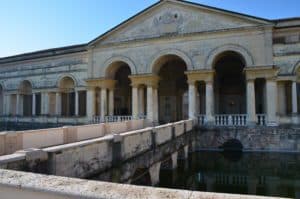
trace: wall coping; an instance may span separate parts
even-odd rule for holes
[[[182,199],[205,199],[209,198],[214,199],[242,199],[240,198],[249,199],[270,199],[275,197],[252,196],[248,195],[240,195],[217,193],[212,193],[192,191],[171,189],[147,187],[124,184],[119,184],[106,182],[94,181],[62,177],[29,173],[5,170],[0,169],[0,187],[7,187],[19,190],[39,192],[49,196],[63,196],[67,198],[97,199],[130,199],[134,198],[147,199],[165,198]]]

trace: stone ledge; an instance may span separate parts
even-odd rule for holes
[[[275,198],[273,197],[252,196],[228,194],[216,193],[210,193],[191,191],[170,189],[136,186],[125,184],[119,184],[95,181],[68,178],[64,177],[50,176],[45,175],[21,172],[5,170],[0,170],[0,189],[9,187],[10,188],[20,192],[25,191],[33,191],[32,199],[36,199],[34,193],[43,193],[45,197],[49,198],[49,196],[64,196],[64,198],[98,199],[130,199],[134,198],[147,199],[161,199],[165,198],[180,199],[247,199],[260,199]],[[3,194],[7,196],[13,196],[14,192],[10,191]]]

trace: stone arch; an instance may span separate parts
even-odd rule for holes
[[[32,94],[33,85],[31,81],[29,80],[24,80],[22,81],[21,81],[18,88],[20,93],[23,94]]]
[[[163,65],[159,62],[163,61],[161,59],[166,56],[176,56],[183,60],[185,62],[187,70],[193,70],[193,63],[190,57],[184,52],[180,50],[176,49],[166,49],[159,52],[152,57],[150,62],[150,66],[148,67],[149,73],[157,73],[157,66],[159,65]]]
[[[56,82],[57,87],[61,89],[65,87],[62,85],[62,84],[64,80],[69,79],[67,80],[72,80],[73,84],[74,84],[74,88],[76,87],[78,83],[77,82],[76,78],[72,75],[68,74],[69,75],[61,75],[57,80],[57,84]]]
[[[131,74],[137,74],[137,69],[135,64],[130,58],[123,56],[114,56],[110,58],[104,63],[104,76],[107,78],[111,78],[112,74],[118,69],[120,63],[124,63],[124,64],[128,65],[131,71]]]
[[[210,51],[205,62],[205,67],[208,68],[212,69],[215,61],[219,55],[227,51],[231,51],[236,53],[238,54],[244,59],[245,63],[245,67],[253,66],[254,64],[254,60],[250,52],[245,48],[239,45],[233,44],[228,44],[216,48],[211,51]]]
[[[300,60],[294,65],[292,73],[294,74],[292,75],[299,75],[297,74],[299,70],[300,73],[299,68],[300,70]]]

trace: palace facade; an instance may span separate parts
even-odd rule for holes
[[[169,0],[162,0],[86,44],[46,50],[8,57],[0,58],[0,114],[7,123],[11,121],[45,123],[57,123],[68,124],[98,122],[110,120],[125,120],[135,118],[147,118],[150,123],[165,123],[189,118],[198,119],[199,124],[206,125],[229,126],[262,125],[275,126],[283,124],[299,124],[300,96],[298,83],[300,79],[300,18],[269,20],[185,1]]]

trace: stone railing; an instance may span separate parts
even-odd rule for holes
[[[103,118],[100,116],[94,116],[92,122],[93,123],[98,124],[96,123],[101,123],[116,122],[129,121],[134,119],[133,116],[129,115],[127,116],[106,116]]]
[[[257,114],[257,125],[261,126],[265,126],[267,122],[267,119],[266,114]]]
[[[219,115],[215,115],[215,125],[218,126],[246,126],[247,124],[247,114],[221,114]]]
[[[198,125],[202,126],[205,125],[206,121],[206,115],[204,114],[198,114],[197,117],[197,121]]]
[[[0,133],[0,155],[10,154],[16,151],[24,149],[33,148],[42,148],[76,142],[90,139],[102,137],[106,135],[113,134],[117,134],[129,131],[145,128],[147,123],[143,120],[132,120],[130,121],[117,122],[109,123],[96,124],[77,126],[68,126],[57,128],[42,129],[36,130],[18,131],[14,131],[4,132]]]
[[[1,116],[0,118],[0,122],[19,123],[36,123],[55,124],[73,124],[71,125],[79,124],[83,124],[87,122],[87,118],[84,116],[72,116],[68,117],[58,116],[44,115],[42,116]]]
[[[58,144],[51,143],[53,146],[41,148],[39,140],[30,140],[36,144],[32,146],[36,149],[32,149],[29,145],[30,149],[26,149],[22,151],[18,151],[12,155],[0,156],[0,168],[15,168],[16,170],[20,170],[25,161],[27,156],[31,154],[42,153],[47,153],[49,158],[48,159],[47,168],[51,168],[46,173],[53,175],[84,178],[106,170],[112,167],[112,164],[126,161],[153,149],[153,147],[158,147],[163,145],[168,142],[174,141],[174,139],[183,135],[193,130],[193,120],[184,120],[177,122],[165,125],[153,127],[148,127],[136,130],[128,131],[121,133],[112,133],[102,137],[98,136],[93,139],[86,139],[84,138],[93,136],[93,134],[87,132],[88,129],[84,128],[77,130],[77,134],[82,133],[84,140],[75,142],[70,142],[62,144],[63,140]],[[70,136],[74,134],[75,129],[68,129]],[[61,134],[61,137],[68,137],[68,135]],[[177,142],[174,146],[180,146]],[[22,163],[16,164],[16,160]],[[98,124],[104,126],[107,124]],[[109,123],[113,125],[117,123]],[[150,160],[155,161],[155,158]],[[113,130],[112,132],[117,132]]]

